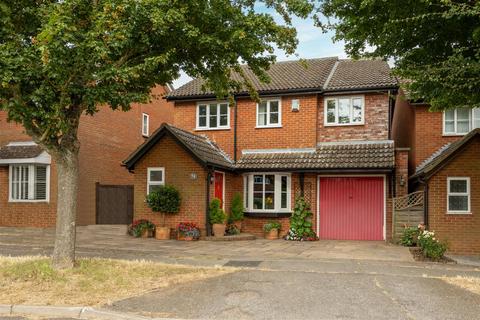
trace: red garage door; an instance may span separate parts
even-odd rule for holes
[[[354,240],[383,240],[384,206],[384,177],[320,177],[319,190],[319,208],[320,238],[325,239]]]

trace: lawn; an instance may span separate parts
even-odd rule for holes
[[[234,272],[233,269],[219,268],[197,268],[164,264],[142,261],[128,261],[92,258],[86,259],[77,259],[77,266],[72,270],[56,271],[52,268],[49,257],[24,257],[18,258],[0,257],[0,304],[56,305],[84,305],[93,306],[107,304],[117,300],[138,295],[149,291],[166,287],[181,283],[195,281]]]

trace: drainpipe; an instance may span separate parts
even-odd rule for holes
[[[234,98],[234,139],[233,143],[234,147],[234,163],[236,163],[237,159],[237,106],[238,108],[237,99],[235,95]]]
[[[420,184],[424,185],[424,223],[427,228],[428,228],[429,222],[429,216],[428,212],[429,208],[428,198],[429,188],[428,181],[423,178],[421,178],[418,180]]]
[[[212,171],[211,169],[207,169],[208,171],[206,179],[206,199],[205,218],[205,224],[206,228],[207,236],[211,236],[212,234],[211,226],[209,220],[209,215],[210,195],[210,187],[212,175]]]

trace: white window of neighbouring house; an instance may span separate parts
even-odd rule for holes
[[[287,212],[291,210],[291,178],[289,174],[257,173],[245,175],[244,184],[245,182],[245,206],[247,210],[252,212],[271,211]]]
[[[448,190],[447,199],[447,203],[448,213],[454,214],[457,213],[470,213],[470,178],[466,177],[448,177],[447,180],[447,192]]]
[[[157,168],[148,168],[147,173],[147,194],[149,194],[154,191],[159,189],[159,187],[165,184],[165,170],[162,166]]]
[[[281,99],[272,99],[268,100],[264,100],[257,104],[257,127],[261,128],[266,127],[281,127]]]
[[[49,201],[50,170],[50,165],[25,165],[10,165],[9,170],[9,202],[42,202]]]
[[[350,125],[360,125],[364,124],[364,96],[356,96],[354,97],[329,97],[325,98],[324,119],[324,126]]]
[[[228,103],[224,102],[212,102],[210,103],[199,103],[197,106],[197,130],[205,130],[226,129],[230,129],[230,116],[229,107]]]
[[[467,108],[460,108],[456,109],[448,110],[443,113],[443,135],[463,135],[467,133],[476,128],[480,128],[480,108],[473,109]]]
[[[143,113],[142,116],[142,135],[146,137],[150,136],[149,135],[149,115],[145,113]]]

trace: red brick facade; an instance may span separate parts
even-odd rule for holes
[[[147,113],[150,117],[150,134],[164,122],[171,122],[173,118],[173,104],[158,96],[148,104],[133,105],[130,112],[114,111],[106,107],[100,107],[100,111],[93,116],[82,116],[78,134],[81,146],[80,151],[79,185],[77,219],[79,225],[95,224],[95,183],[123,185],[133,185],[133,177],[121,166],[121,162],[144,140],[141,133],[142,113]],[[51,227],[55,225],[57,186],[56,174],[54,161],[52,161],[50,180],[50,203],[8,203],[8,166],[0,166],[0,226],[7,226]],[[0,147],[14,141],[31,141],[20,125],[6,122],[6,112],[0,112]],[[166,89],[162,87],[157,87],[152,90],[153,95],[163,95]]]

